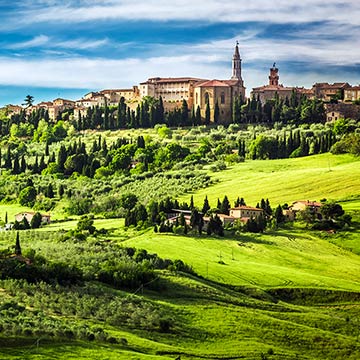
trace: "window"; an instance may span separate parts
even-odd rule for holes
[[[205,102],[205,104],[209,102],[209,93],[206,92],[204,96]]]
[[[223,91],[221,94],[221,104],[225,104],[225,94]]]

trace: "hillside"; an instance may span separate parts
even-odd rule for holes
[[[324,154],[292,159],[271,160],[265,161],[261,160],[249,161],[234,165],[225,170],[212,175],[217,183],[213,186],[202,189],[194,193],[194,201],[198,206],[202,205],[204,197],[208,196],[209,202],[215,206],[218,198],[222,199],[226,194],[232,203],[238,196],[243,197],[248,204],[253,206],[263,198],[268,198],[272,205],[288,203],[298,200],[319,200],[324,198],[331,200],[358,199],[360,192],[360,158],[349,155],[334,155]],[[181,200],[188,200],[190,195],[182,195]]]

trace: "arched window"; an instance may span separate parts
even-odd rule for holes
[[[225,104],[225,93],[223,92],[221,92],[221,104]]]
[[[210,102],[209,97],[209,93],[207,92],[204,94],[205,104]]]

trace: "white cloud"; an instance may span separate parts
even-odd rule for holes
[[[82,38],[70,40],[56,40],[44,35],[39,35],[30,40],[24,42],[20,42],[6,45],[3,47],[10,49],[17,50],[24,49],[41,47],[45,49],[72,49],[79,50],[92,49],[100,47],[108,44],[109,43],[108,39],[94,40],[84,39]]]
[[[162,21],[181,20],[213,22],[233,22],[254,21],[278,23],[324,21],[324,20],[357,25],[360,14],[360,7],[357,0],[347,0],[343,1],[337,0],[304,0],[297,2],[286,0],[278,0],[274,1],[262,0],[253,1],[243,0],[171,0],[136,0],[114,0],[112,1],[52,1],[52,6],[35,7],[35,9],[29,8],[23,11],[17,21],[24,24],[44,22],[58,22],[75,23],[99,20],[151,20]]]
[[[48,43],[49,41],[49,37],[44,35],[39,35],[28,41],[21,42],[12,44],[7,46],[6,47],[10,49],[21,49],[32,48],[42,46]]]

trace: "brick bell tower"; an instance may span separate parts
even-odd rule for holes
[[[272,68],[270,68],[269,83],[270,86],[278,86],[279,84],[279,78],[278,71],[279,71],[277,67],[276,68],[276,63],[274,63]]]
[[[239,46],[238,48],[239,43],[237,41],[236,43],[235,50],[232,61],[232,75],[231,80],[236,80],[241,82],[242,84],[243,82],[241,75],[241,59],[239,51]]]

